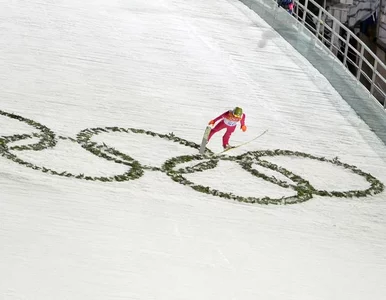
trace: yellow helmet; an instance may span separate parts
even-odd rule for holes
[[[232,113],[233,113],[234,116],[241,118],[243,113],[243,112],[242,108],[238,107],[235,107]]]

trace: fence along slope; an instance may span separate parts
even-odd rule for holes
[[[306,5],[301,5],[296,1],[295,18],[283,9],[278,7],[277,2],[270,0],[238,0],[256,13],[276,31],[293,47],[301,54],[329,81],[332,86],[384,143],[386,145],[386,106],[375,98],[372,93],[379,93],[385,100],[386,96],[378,82],[386,84],[386,80],[382,73],[386,71],[384,63],[360,40],[343,25],[325,10],[326,15],[323,15],[323,8],[312,0],[308,0]],[[325,42],[318,37],[330,28],[339,28],[334,23],[345,29],[349,37],[353,38],[362,45],[359,51],[345,42],[344,52],[336,46],[336,41],[346,41],[347,36],[343,37],[334,32],[332,42],[325,38]],[[316,14],[308,12],[308,2],[320,9],[320,13]],[[362,54],[362,58],[358,61],[354,61],[350,56],[352,47],[356,50],[352,53]],[[321,17],[318,22],[314,22],[314,29],[307,21],[307,16],[316,18]],[[368,78],[373,83],[369,89],[358,79]],[[372,66],[376,71],[370,77],[365,71],[365,66]],[[329,26],[322,20],[325,16],[334,20],[332,26]],[[348,68],[356,65],[359,75],[352,74]],[[365,54],[371,55],[374,59],[374,64],[370,64],[369,59],[364,58]],[[346,59],[338,57],[341,53],[346,55]],[[302,14],[302,7],[306,9],[306,14]],[[301,16],[299,21],[296,16]]]

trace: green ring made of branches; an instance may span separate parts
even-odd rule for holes
[[[340,162],[337,158],[333,159],[328,159],[297,151],[283,150],[276,150],[254,151],[248,152],[238,157],[242,167],[253,175],[265,176],[265,175],[252,168],[252,164],[254,163],[278,172],[285,176],[297,184],[297,188],[301,187],[303,190],[319,196],[330,196],[351,198],[352,197],[363,197],[374,194],[378,194],[384,190],[384,185],[377,179],[370,174],[363,172],[355,166]],[[260,159],[263,157],[269,157],[280,156],[292,156],[301,157],[328,163],[341,167],[363,177],[370,185],[369,189],[363,190],[335,191],[316,190],[310,183],[299,176],[271,162]],[[277,180],[271,177],[265,179],[271,182],[285,187],[286,183]],[[294,185],[288,184],[288,186],[296,189]]]
[[[40,134],[32,134],[14,135],[0,138],[0,145],[2,152],[10,150],[20,151],[27,150],[32,150],[37,151],[45,149],[54,147],[57,143],[54,132],[47,127],[39,123],[34,121],[12,113],[10,113],[0,110],[0,115],[22,122],[40,131]],[[23,145],[19,146],[13,146],[9,147],[7,146],[9,143],[26,139],[32,138],[33,137],[40,137],[39,142],[32,144]]]
[[[303,191],[300,186],[298,190],[295,188],[297,195],[279,198],[261,197],[245,197],[214,189],[208,186],[198,185],[184,177],[183,174],[192,173],[199,171],[202,171],[215,168],[217,166],[219,159],[231,161],[237,161],[238,157],[226,157],[210,158],[197,155],[185,155],[183,156],[175,157],[166,161],[162,167],[162,170],[174,181],[192,188],[193,189],[202,193],[208,194],[222,198],[235,200],[240,202],[266,204],[287,204],[303,202],[312,198],[312,193],[308,193]],[[177,170],[176,169],[179,164],[195,161],[199,161],[202,160],[209,160],[204,163],[200,163],[195,166]],[[197,168],[201,165],[201,169]]]

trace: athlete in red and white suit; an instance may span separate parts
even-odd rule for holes
[[[237,116],[232,112],[234,111],[230,110],[225,112],[216,118],[210,121],[208,125],[214,125],[217,121],[221,120],[211,131],[208,138],[208,142],[215,133],[223,129],[227,129],[224,135],[223,136],[223,147],[226,148],[230,147],[229,144],[229,140],[231,135],[235,130],[236,127],[239,122],[241,123],[241,127],[240,127],[243,132],[245,132],[247,128],[245,124],[245,115],[243,112],[241,116]]]

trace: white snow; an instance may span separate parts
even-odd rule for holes
[[[58,176],[31,169],[0,155],[0,299],[72,299],[195,299],[263,299],[267,300],[386,299],[386,192],[362,198],[315,197],[301,204],[273,205],[246,204],[202,193],[175,182],[160,170],[145,170],[142,178],[121,182],[95,182]],[[144,1],[92,0],[0,1],[0,110],[18,115],[46,126],[58,136],[75,139],[83,129],[101,127],[138,128],[162,134],[171,134],[199,144],[206,125],[212,118],[235,106],[242,106],[247,116],[247,132],[236,131],[230,141],[234,144],[246,141],[269,129],[268,134],[228,154],[239,155],[249,151],[283,149],[339,160],[352,165],[386,183],[386,147],[321,75],[299,54],[261,19],[236,0],[164,0]],[[18,157],[37,166],[88,176],[114,176],[128,171],[131,167],[105,160],[88,152],[76,142],[60,139],[54,148],[38,151],[9,151]],[[94,135],[91,140],[117,149],[149,167],[161,167],[165,161],[176,156],[198,154],[195,149],[155,137],[118,131]],[[195,183],[242,196],[279,197],[296,194],[293,189],[286,189],[253,177],[236,163],[220,160],[218,169],[184,175]],[[266,158],[307,180],[320,189],[343,191],[369,188],[369,183],[352,172],[330,164],[287,156]],[[0,150],[3,136],[40,133],[38,129],[0,114]],[[214,152],[221,151],[221,134],[216,134],[208,146]],[[9,143],[8,146],[31,144],[39,141],[35,138]],[[283,179],[282,175],[267,169],[265,174]],[[261,172],[266,168],[253,166]]]

